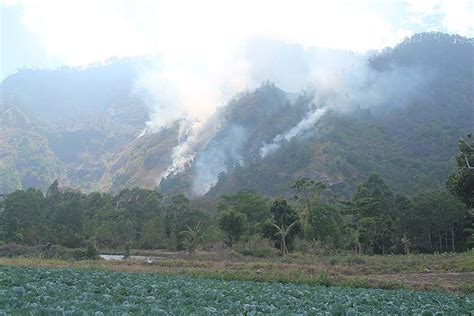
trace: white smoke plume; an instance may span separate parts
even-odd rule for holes
[[[318,108],[313,111],[308,113],[298,124],[283,134],[279,134],[274,138],[272,143],[268,144],[264,143],[264,144],[260,149],[260,153],[261,159],[265,157],[269,154],[279,149],[283,140],[289,141],[293,138],[303,133],[307,130],[313,127],[316,123],[327,111],[328,107],[321,107],[323,108]]]
[[[235,94],[243,90],[248,86],[246,62],[239,57],[225,55],[210,61],[211,56],[204,57],[200,60],[195,60],[195,56],[182,56],[176,60],[168,56],[159,55],[154,58],[152,62],[142,69],[136,85],[136,89],[147,94],[146,100],[151,109],[150,119],[145,130],[140,134],[157,132],[179,120],[180,128],[179,143],[172,151],[172,163],[156,182],[159,183],[162,178],[184,171],[192,162],[196,152],[215,133],[217,121],[214,117],[219,107],[224,104]],[[208,64],[214,64],[215,69],[209,69]]]
[[[271,143],[264,143],[260,149],[260,156],[263,158],[279,149],[282,141],[291,139],[303,133],[314,126],[326,112],[330,110],[341,113],[350,113],[357,109],[365,108],[375,111],[385,111],[405,107],[422,88],[430,81],[434,74],[427,70],[398,66],[386,71],[381,72],[374,69],[369,65],[370,54],[355,54],[350,52],[338,51],[318,48],[309,50],[304,56],[311,71],[306,87],[312,91],[315,96],[312,102],[316,107],[310,110],[304,118],[293,127],[287,131],[274,137]]]
[[[172,151],[172,162],[165,172],[157,179],[158,183],[169,175],[179,173],[191,165],[197,152],[216,132],[219,116],[216,111],[237,93],[256,87],[268,79],[276,82],[278,86],[289,91],[298,91],[307,83],[310,70],[304,48],[300,45],[285,43],[281,41],[264,38],[253,38],[246,42],[242,49],[238,48],[226,55],[213,57],[213,61],[208,60],[209,55],[202,59],[206,62],[201,64],[192,56],[181,56],[178,64],[174,59],[161,55],[156,56],[141,69],[139,79],[136,84],[137,90],[148,95],[147,101],[151,108],[151,117],[140,137],[149,132],[153,133],[177,121],[180,121],[180,141]],[[207,65],[215,63],[215,69],[209,69]],[[291,69],[292,75],[287,75]],[[270,55],[274,58],[265,58]]]
[[[214,113],[216,114],[204,122],[198,121],[180,120],[179,130],[178,143],[172,150],[171,159],[172,157],[172,162],[168,167],[161,175],[158,181],[169,176],[170,175],[182,172],[192,165],[197,151],[205,146],[220,129],[220,120],[219,113]]]
[[[233,124],[231,124],[220,137],[211,141],[202,152],[199,153],[199,156],[196,160],[193,167],[193,180],[191,189],[191,193],[195,195],[203,195],[213,186],[217,183],[219,175],[223,172],[226,172],[228,167],[236,164],[243,165],[244,163],[241,153],[247,137],[246,129],[241,126]]]
[[[167,176],[184,171],[192,162],[194,158],[193,146],[196,141],[197,132],[200,128],[200,124],[197,122],[190,122],[184,120],[180,122],[178,139],[179,143],[173,148],[171,156],[172,160],[171,165],[164,171],[160,177],[160,179],[166,178]]]
[[[382,73],[375,72],[367,63],[369,55],[331,49],[306,47],[302,45],[262,36],[242,40],[240,45],[228,45],[222,50],[210,53],[207,48],[200,52],[199,44],[195,47],[170,46],[165,51],[150,58],[140,71],[139,79],[136,84],[137,90],[146,91],[146,100],[152,110],[150,120],[142,134],[149,132],[156,132],[178,121],[180,125],[179,143],[173,148],[171,154],[172,162],[157,180],[157,183],[168,176],[182,172],[193,165],[197,153],[209,142],[219,129],[219,119],[218,110],[224,105],[237,93],[254,88],[266,80],[272,81],[280,88],[288,92],[309,91],[315,95],[314,106],[301,121],[287,131],[274,137],[271,143],[263,145],[259,152],[262,158],[278,149],[284,139],[289,140],[300,135],[313,126],[323,115],[329,109],[341,112],[351,111],[358,106],[373,108],[390,99],[399,105],[404,103],[403,99],[422,78],[416,70],[408,69],[396,69]],[[227,171],[228,165],[221,160],[213,172],[200,172],[193,184],[193,192],[201,192],[217,181],[218,173]],[[215,153],[216,157],[228,157],[225,153],[216,152],[230,150],[227,146],[220,146]]]

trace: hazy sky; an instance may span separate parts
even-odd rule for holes
[[[12,73],[19,67],[53,67],[61,65],[82,65],[104,60],[112,56],[159,55],[170,63],[178,63],[187,67],[215,67],[217,71],[237,54],[247,40],[256,37],[268,37],[291,43],[301,44],[305,47],[318,46],[359,51],[382,48],[396,43],[415,32],[426,31],[442,31],[472,37],[474,33],[473,23],[474,0],[435,0],[379,1],[361,0],[357,1],[271,0],[239,0],[235,1],[215,0],[186,1],[174,0],[163,1],[157,0],[0,0],[1,20],[1,60],[0,79]]]

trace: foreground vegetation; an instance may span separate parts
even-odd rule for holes
[[[116,195],[95,192],[87,194],[69,189],[60,189],[56,180],[46,193],[32,188],[11,193],[0,204],[0,243],[15,243],[25,245],[57,245],[70,248],[86,247],[90,248],[125,249],[125,248],[187,250],[191,252],[200,247],[205,248],[220,247],[223,243],[229,248],[250,254],[259,254],[260,248],[252,246],[269,240],[284,256],[293,250],[309,253],[328,254],[351,250],[357,254],[403,254],[465,251],[471,249],[474,244],[474,216],[469,212],[473,210],[474,171],[468,168],[468,162],[474,155],[474,146],[470,140],[460,142],[460,152],[457,158],[458,170],[448,179],[446,190],[427,191],[412,197],[394,193],[377,174],[370,175],[366,181],[360,184],[351,199],[334,196],[332,188],[325,183],[302,178],[292,184],[288,196],[292,195],[292,199],[284,198],[268,199],[254,192],[242,191],[232,195],[224,195],[218,201],[204,199],[190,200],[182,194],[166,197],[156,191],[136,188],[124,190]]]
[[[67,313],[101,313],[190,314],[240,314],[277,313],[281,314],[304,313],[331,313],[335,314],[356,313],[374,313],[389,314],[412,313],[416,314],[441,312],[453,314],[471,314],[474,309],[474,301],[469,297],[433,293],[413,292],[401,290],[395,291],[314,287],[305,285],[254,283],[256,282],[223,281],[172,276],[82,271],[74,270],[36,269],[5,267],[0,267],[0,311],[7,313],[17,312],[38,314]]]

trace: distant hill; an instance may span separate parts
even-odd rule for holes
[[[104,184],[102,179],[106,173],[110,159],[114,159],[116,154],[142,130],[148,118],[148,110],[139,97],[134,94],[135,60],[123,60],[84,69],[66,68],[51,70],[22,70],[2,81],[0,100],[0,153],[0,174],[0,192],[6,192],[30,186],[45,188],[57,178],[64,184],[88,190],[96,189],[107,190],[109,184]]]

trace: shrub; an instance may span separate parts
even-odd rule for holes
[[[344,285],[347,287],[354,288],[370,288],[372,287],[370,282],[367,278],[363,278],[355,277],[356,278],[352,278],[346,281]]]
[[[325,286],[330,286],[331,284],[330,276],[329,274],[325,272],[321,272],[316,280],[316,284],[318,285]]]
[[[30,256],[37,256],[38,254],[38,249],[34,247],[30,247],[16,244],[17,243],[8,243],[8,244],[1,246],[0,247],[0,257],[9,257]]]
[[[264,247],[260,248],[261,247],[254,249],[251,250],[247,249],[241,249],[240,254],[247,256],[252,256],[262,258],[271,258],[277,256],[279,253],[277,249],[268,247]]]
[[[331,257],[328,262],[329,264],[329,265],[333,266],[338,264],[340,263],[340,259],[337,257]]]
[[[350,265],[363,265],[367,264],[367,260],[364,258],[360,256],[350,256],[345,259],[345,262]]]
[[[96,243],[97,242],[93,239],[89,239],[86,243],[85,259],[88,259],[95,260],[99,258],[99,252]]]
[[[84,260],[88,259],[87,253],[85,249],[80,248],[76,248],[74,249],[70,249],[69,254],[69,259],[78,260]]]
[[[54,245],[48,244],[44,246],[43,246],[41,250],[41,254],[45,257],[43,258],[52,259],[64,259],[68,260],[75,259],[72,255],[72,249],[64,247],[59,245]]]
[[[131,254],[131,243],[129,242],[128,241],[125,245],[125,249],[123,257],[125,258],[123,259],[127,259],[130,258]]]

